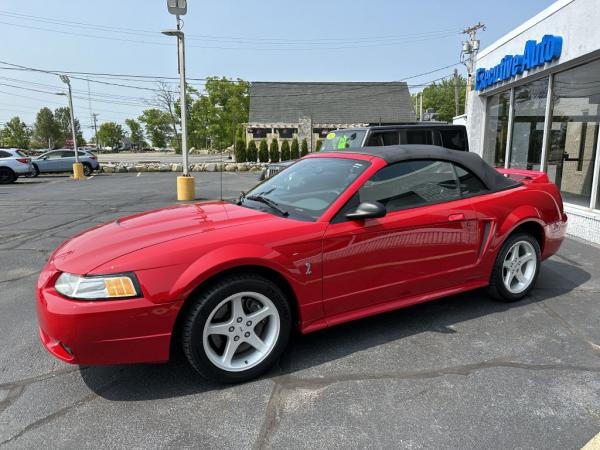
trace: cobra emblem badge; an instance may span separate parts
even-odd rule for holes
[[[312,274],[311,267],[311,263],[309,262],[305,262],[305,264],[306,270],[305,275],[310,275]]]

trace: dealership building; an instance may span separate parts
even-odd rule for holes
[[[545,171],[561,190],[569,220],[568,233],[600,244],[600,139],[600,2],[596,0],[560,0],[478,53],[475,74],[475,90],[470,94],[467,121],[471,149],[495,166]]]

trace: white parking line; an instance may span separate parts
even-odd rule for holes
[[[97,175],[92,175],[86,179],[88,179],[88,180],[93,178]]]
[[[141,176],[141,172],[138,172],[136,176],[136,177],[140,177]]]
[[[589,441],[581,450],[599,450],[600,448],[600,433],[599,433]]]

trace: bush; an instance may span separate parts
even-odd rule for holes
[[[301,143],[301,156],[306,156],[308,153],[308,145],[306,139],[303,139]]]
[[[270,161],[273,162],[278,162],[280,161],[280,157],[278,140],[275,137],[271,142],[269,151]]]
[[[256,144],[254,140],[251,140],[248,145],[246,152],[246,158],[248,162],[256,162],[257,160],[257,156],[258,150]]]
[[[258,156],[260,162],[265,162],[265,163],[269,161],[269,157],[268,146],[267,141],[263,139],[260,143]]]
[[[289,161],[290,159],[290,149],[289,142],[287,141],[283,141],[281,148],[281,160],[284,161]]]
[[[235,161],[239,163],[246,162],[247,158],[245,142],[241,139],[236,140],[235,153]]]
[[[291,152],[290,156],[292,160],[298,159],[299,157],[299,144],[297,138],[295,138],[292,140],[291,147]]]
[[[315,151],[318,152],[321,150],[322,144],[322,140],[319,139],[318,141],[317,139]]]

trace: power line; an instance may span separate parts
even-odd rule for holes
[[[213,42],[246,43],[260,43],[294,45],[304,45],[308,44],[319,45],[325,45],[338,42],[353,43],[385,42],[425,37],[431,37],[446,33],[460,34],[460,30],[453,28],[424,31],[400,35],[387,35],[356,37],[325,37],[305,39],[293,39],[285,38],[236,36],[187,34],[186,38],[190,40],[197,40]],[[157,31],[136,28],[108,26],[62,19],[43,17],[0,10],[0,15],[13,19],[26,20],[56,25],[67,25],[88,30],[93,29],[97,31],[107,31],[130,35],[156,37]]]
[[[459,34],[455,32],[411,39],[398,42],[394,42],[364,45],[342,45],[334,47],[257,47],[240,46],[236,47],[197,45],[189,45],[186,47],[193,48],[228,50],[277,51],[299,51],[332,50],[356,49],[386,46],[395,46],[399,44],[407,44],[431,40],[437,40]],[[28,25],[11,23],[11,22],[0,21],[0,24],[21,28],[75,36],[96,39],[100,39],[139,44],[161,46],[172,46],[166,42],[146,41],[134,39],[127,39],[103,35],[103,36],[52,29]]]

